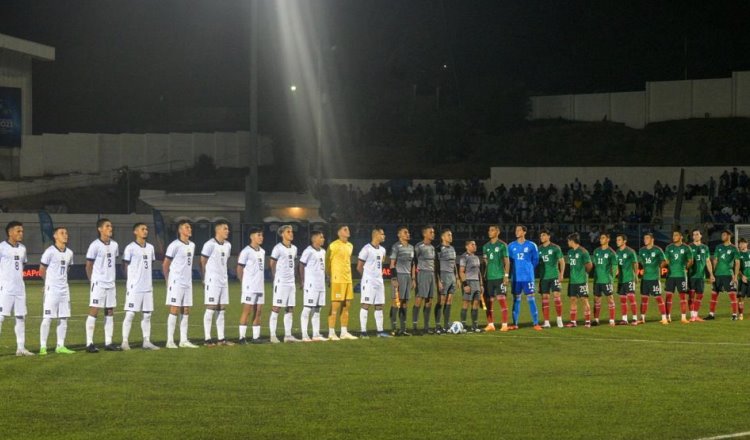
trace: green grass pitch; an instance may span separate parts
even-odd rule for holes
[[[394,439],[452,438],[573,439],[687,439],[750,431],[750,321],[730,322],[727,295],[720,296],[718,320],[700,324],[660,326],[656,306],[651,300],[648,325],[636,327],[552,329],[537,333],[528,326],[513,332],[362,340],[319,343],[240,346],[146,352],[135,347],[131,352],[16,358],[13,319],[6,319],[0,337],[0,438],[157,439],[161,438],[336,439],[371,438]],[[69,324],[68,345],[80,349],[84,341],[84,321],[88,300],[87,284],[72,284],[73,316]],[[37,352],[41,304],[41,284],[27,283],[30,314],[27,327],[27,348]],[[152,339],[163,347],[166,330],[163,283],[157,282]],[[236,339],[239,314],[239,284],[230,285],[231,303],[227,315],[227,335]],[[191,340],[201,342],[203,305],[196,306],[191,321]],[[131,332],[131,347],[140,345],[140,328],[137,316]],[[356,295],[349,328],[358,331],[358,299]],[[123,312],[118,310],[115,320],[115,341],[120,341]],[[96,342],[101,345],[103,333],[101,316],[97,323]],[[267,338],[267,317],[271,307],[265,306],[262,334]],[[194,299],[200,304],[203,295],[200,285],[194,285]],[[528,308],[524,303],[522,322],[529,323]],[[48,345],[56,343],[54,321]],[[121,306],[125,294],[120,284],[117,295]],[[453,319],[459,319],[459,303],[453,306]],[[295,312],[295,328],[299,328],[299,309]]]

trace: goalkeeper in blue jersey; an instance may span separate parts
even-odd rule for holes
[[[525,293],[529,307],[535,330],[542,330],[538,323],[538,312],[534,296],[535,290],[535,268],[539,260],[539,252],[536,244],[525,239],[527,228],[522,225],[517,225],[515,229],[516,240],[508,245],[508,251],[510,259],[513,263],[512,274],[512,286],[511,290],[513,297],[512,317],[513,321],[513,328],[517,330],[521,301],[521,295]]]

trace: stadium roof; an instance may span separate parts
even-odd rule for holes
[[[0,34],[0,49],[7,50],[20,53],[36,59],[47,61],[55,61],[55,48],[50,46],[14,37],[4,34]]]

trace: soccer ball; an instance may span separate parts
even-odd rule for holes
[[[462,323],[458,321],[454,321],[451,325],[448,330],[449,333],[456,334],[460,334],[464,332],[464,327]]]

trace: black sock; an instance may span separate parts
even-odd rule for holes
[[[390,309],[390,317],[392,326],[392,330],[396,330],[397,320],[397,316],[398,310],[396,307],[392,306]]]
[[[440,326],[441,318],[441,311],[442,305],[438,302],[435,306],[434,310],[435,322],[436,327]]]
[[[400,323],[400,327],[402,331],[406,331],[406,319],[407,311],[406,307],[400,307],[398,310],[398,314]]]
[[[424,320],[424,327],[425,329],[429,329],[430,318],[431,306],[426,305],[424,308],[423,312]]]
[[[462,307],[460,314],[460,318],[463,325],[466,326],[467,313],[467,309],[463,308]]]
[[[473,308],[471,312],[472,321],[474,326],[476,326],[478,321],[478,314],[479,310]]]
[[[443,309],[443,313],[444,317],[443,316],[443,321],[446,327],[450,326],[451,320],[450,322],[451,316],[450,318],[451,312],[451,304],[446,304]]]
[[[418,325],[419,315],[419,307],[415,305],[415,306],[412,307],[412,319],[413,327],[416,331]]]

